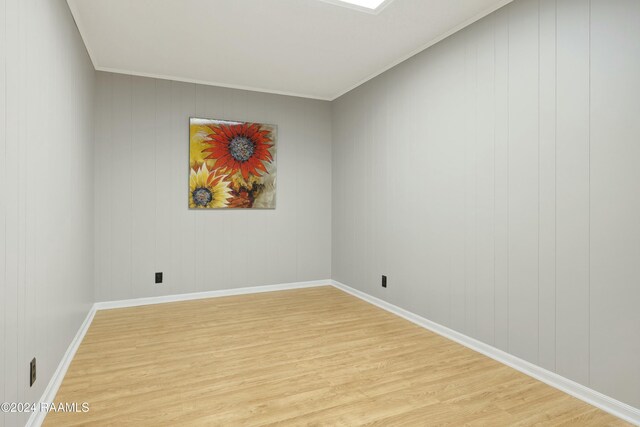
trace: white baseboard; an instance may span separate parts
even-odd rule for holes
[[[333,286],[363,300],[449,339],[489,357],[581,400],[586,402],[630,423],[640,426],[640,410],[566,378],[477,340],[422,317],[375,297],[336,281],[331,280]]]
[[[132,307],[146,305],[193,300],[219,297],[257,293],[297,289],[315,287],[324,285],[331,286],[333,282],[329,279],[324,280],[320,280],[269,285],[239,288],[235,289],[219,290],[192,293],[140,298],[96,303],[95,306],[97,310]]]
[[[424,318],[401,308],[336,281],[322,280],[280,284],[174,295],[95,303],[91,309],[66,352],[41,397],[40,402],[53,402],[59,388],[70,364],[92,321],[97,310],[129,307],[237,295],[316,287],[326,285],[331,285],[365,301],[465,346],[526,374],[633,424],[640,426],[640,409],[635,408],[545,369],[484,343]],[[33,412],[26,425],[30,427],[40,427],[47,413]]]
[[[99,302],[93,305],[68,348],[47,386],[38,404],[39,408],[41,402],[53,402],[70,364],[84,337],[95,315],[98,310],[131,307],[146,305],[219,297],[297,289],[325,286],[333,286],[331,279],[321,280],[289,283],[231,289],[172,295],[115,301]],[[32,413],[26,424],[27,427],[38,427],[42,425],[47,414],[43,412],[37,411]]]
[[[72,360],[78,349],[95,315],[96,309],[92,306],[64,355],[52,377],[46,387],[38,403],[38,408],[42,408],[41,403],[48,403],[53,402],[60,386]],[[33,412],[25,425],[29,427],[39,427],[43,422],[47,414],[38,410]]]

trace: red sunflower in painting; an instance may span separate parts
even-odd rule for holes
[[[254,123],[228,124],[221,123],[210,127],[211,132],[203,142],[211,146],[202,151],[210,154],[205,158],[213,160],[216,168],[228,170],[230,175],[240,171],[245,180],[249,179],[249,174],[260,176],[260,171],[267,172],[264,162],[272,162],[273,158],[269,150],[272,146],[272,140],[271,131],[263,129],[260,124]]]

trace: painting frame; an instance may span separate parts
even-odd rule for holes
[[[256,209],[261,210],[276,210],[278,125],[274,124],[237,120],[204,118],[199,116],[189,116],[189,141],[188,210]]]

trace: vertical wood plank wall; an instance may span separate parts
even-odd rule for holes
[[[589,203],[590,181],[590,150],[589,125],[590,121],[589,78],[589,34],[590,2],[581,0],[557,1],[557,23],[556,42],[557,52],[556,75],[556,191],[556,368],[558,373],[584,384],[589,384],[589,270],[590,214]]]
[[[8,178],[6,164],[6,61],[7,57],[6,32],[6,0],[0,0],[0,121],[0,343],[2,343],[4,348],[9,348],[6,335],[6,320],[7,304],[6,279],[6,236],[7,182]],[[6,351],[0,351],[0,402],[6,402]],[[0,426],[6,426],[5,420],[6,416],[4,412],[0,412]]]
[[[634,0],[614,1],[592,1],[591,15],[590,134],[590,247],[589,329],[590,381],[603,393],[613,396],[629,396],[628,402],[640,406],[640,318],[640,195],[640,114],[640,2]]]
[[[329,278],[331,274],[331,112],[329,102],[100,72],[97,76],[95,169],[96,173],[95,202],[96,245],[95,262],[95,288],[97,301],[114,300]],[[188,177],[189,117],[213,118],[271,123],[278,125],[276,210],[188,210]],[[164,272],[164,284],[153,283],[156,270]]]
[[[640,2],[633,0],[517,0],[333,102],[333,278],[471,336],[639,408],[640,404],[640,220],[640,31]],[[388,289],[380,287],[380,275],[388,275]]]
[[[37,402],[93,303],[93,106],[95,73],[65,0],[0,0],[0,402]],[[24,426],[29,414],[0,414],[0,427]],[[29,363],[33,357],[37,357],[37,379],[32,388],[29,384]]]

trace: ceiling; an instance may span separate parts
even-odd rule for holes
[[[375,13],[340,6],[337,0],[67,0],[96,69],[115,72],[329,100],[336,98],[427,47],[511,1],[505,0],[389,0]]]

